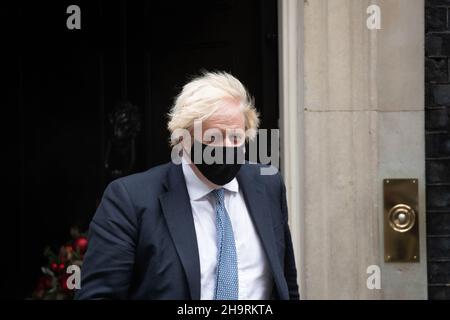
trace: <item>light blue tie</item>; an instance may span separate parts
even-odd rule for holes
[[[217,263],[216,286],[214,296],[214,300],[238,300],[238,273],[237,256],[235,243],[232,225],[224,204],[224,190],[223,188],[212,191],[215,197],[216,202],[215,206],[216,216],[216,233],[218,254],[217,255]]]

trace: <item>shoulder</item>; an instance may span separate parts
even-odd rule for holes
[[[250,179],[258,183],[262,184],[270,189],[272,188],[276,190],[280,190],[284,185],[283,180],[280,173],[278,168],[274,167],[274,166],[251,162],[247,162],[241,167],[242,173],[242,179]]]
[[[156,166],[146,171],[122,177],[111,182],[108,186],[106,190],[111,189],[124,189],[128,195],[130,197],[136,200],[143,197],[147,197],[152,194],[154,195],[158,195],[164,191],[164,184],[167,179],[168,170],[172,164],[170,163],[160,165]]]

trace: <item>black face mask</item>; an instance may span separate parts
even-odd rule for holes
[[[234,147],[216,146],[206,145],[194,139],[194,144],[192,144],[190,152],[190,158],[199,170],[208,180],[217,185],[225,185],[234,179],[240,169],[241,166],[244,161],[244,145]],[[197,160],[195,155],[196,151],[198,153]]]

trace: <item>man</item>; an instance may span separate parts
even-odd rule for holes
[[[184,86],[169,114],[169,127],[174,154],[182,154],[181,164],[168,163],[141,173],[118,179],[107,187],[100,205],[91,223],[89,233],[89,246],[82,268],[81,288],[75,296],[80,299],[110,298],[117,299],[299,299],[293,250],[289,228],[285,189],[280,174],[262,175],[260,164],[242,163],[245,138],[253,139],[258,125],[258,115],[245,88],[236,78],[226,73],[205,73]],[[216,157],[212,163],[207,155]]]

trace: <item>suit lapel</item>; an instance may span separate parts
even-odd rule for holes
[[[268,261],[271,269],[272,273],[280,298],[283,298],[284,294],[288,289],[285,281],[283,281],[284,277],[284,273],[278,260],[278,256],[277,249],[275,245],[275,238],[272,225],[273,224],[271,214],[268,209],[270,205],[266,203],[265,186],[259,182],[250,174],[248,166],[253,164],[244,164],[239,172],[237,179],[242,190],[247,207],[262,243]]]
[[[168,172],[168,182],[166,185],[168,192],[160,196],[160,201],[165,218],[179,257],[185,271],[192,299],[196,300],[200,299],[200,268],[198,248],[194,222],[188,194],[183,174],[181,165],[170,164]]]

